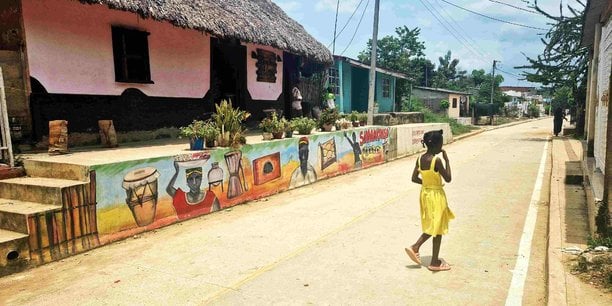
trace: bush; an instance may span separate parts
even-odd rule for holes
[[[528,107],[527,112],[527,116],[531,118],[538,118],[540,114],[540,111],[538,107],[535,103],[531,103]]]
[[[323,125],[332,125],[341,117],[336,109],[325,109],[321,114],[318,121],[319,121],[319,127],[323,128]]]
[[[291,124],[294,129],[298,131],[299,134],[306,135],[310,134],[313,129],[317,126],[317,122],[313,119],[305,117],[298,117],[291,120]]]

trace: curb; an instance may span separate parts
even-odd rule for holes
[[[546,117],[542,117],[534,119],[531,119],[513,122],[500,125],[496,126],[487,126],[478,130],[459,135],[455,137],[453,137],[453,142],[476,135],[477,135],[484,132],[512,126],[531,122],[550,118],[552,117],[548,116]]]

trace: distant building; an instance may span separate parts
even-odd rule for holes
[[[369,76],[370,66],[353,59],[341,56],[334,56],[335,64],[329,70],[328,86],[331,87],[336,95],[336,106],[339,111],[346,113],[353,111],[367,112],[369,88]],[[378,112],[385,112],[400,111],[396,106],[396,91],[398,79],[409,79],[405,74],[378,67],[377,66],[376,71],[375,96],[374,101],[378,103]]]
[[[500,90],[505,94],[511,98],[511,101],[505,103],[505,107],[516,107],[519,112],[519,116],[526,114],[530,104],[535,103],[540,110],[540,114],[544,112],[544,105],[545,100],[541,95],[537,94],[537,89],[534,87],[508,86],[500,86]]]
[[[449,106],[446,111],[449,118],[470,117],[469,99],[471,94],[466,92],[456,91],[446,89],[425,87],[418,86],[413,88],[412,95],[422,101],[425,106],[435,112],[442,112],[440,105],[441,100],[445,100],[449,102]]]

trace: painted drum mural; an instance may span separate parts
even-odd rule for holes
[[[102,243],[128,237],[136,233],[156,228],[182,220],[214,212],[234,205],[289,189],[311,184],[321,179],[385,162],[390,133],[388,127],[369,127],[279,140],[243,146],[239,149],[220,148],[171,156],[103,165],[91,166],[96,175],[98,233]]]

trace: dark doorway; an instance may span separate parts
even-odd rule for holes
[[[298,65],[299,57],[290,53],[284,52],[283,55],[283,90],[284,96],[283,113],[286,118],[291,118],[292,87],[299,81],[299,76]]]
[[[242,46],[238,40],[223,40],[216,38],[211,38],[211,78],[210,91],[211,97],[214,103],[218,103],[223,99],[231,99],[233,106],[246,110],[246,47]]]

